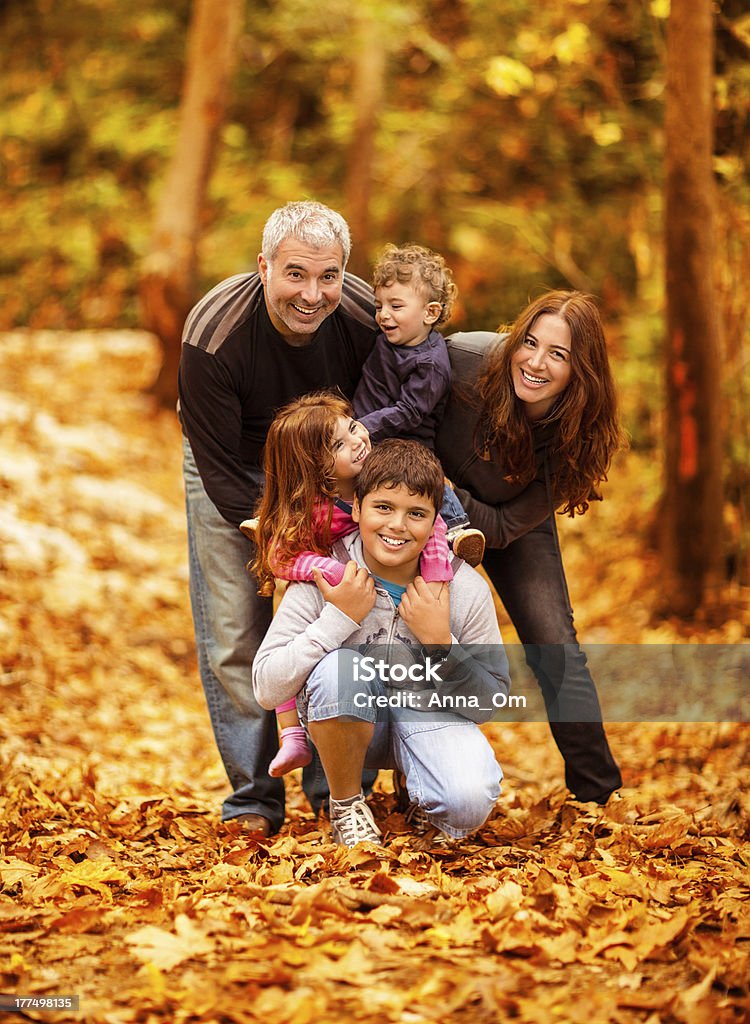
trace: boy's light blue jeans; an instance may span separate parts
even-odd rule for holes
[[[360,707],[368,695],[392,694],[377,677],[372,682],[354,681],[353,659],[359,656],[356,651],[341,649],[325,656],[311,673],[298,699],[299,716],[305,723],[343,717],[375,723],[375,733],[366,753],[365,768],[394,768],[404,773],[410,799],[423,809],[431,823],[453,837],[466,836],[481,826],[491,812],[500,793],[502,771],[488,742],[476,724],[456,714],[445,712],[419,712],[397,708]]]

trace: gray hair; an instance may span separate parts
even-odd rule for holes
[[[351,248],[351,240],[349,228],[343,217],[335,211],[316,201],[298,201],[289,203],[273,212],[265,224],[262,239],[262,254],[268,263],[272,262],[280,246],[287,238],[292,237],[313,248],[320,249],[340,244],[343,252],[343,265],[347,263]]]

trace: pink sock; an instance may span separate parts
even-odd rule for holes
[[[294,726],[282,729],[280,737],[281,746],[278,753],[269,766],[269,776],[278,777],[288,773],[293,769],[306,766],[312,761],[312,755],[307,740],[305,731],[302,726]]]

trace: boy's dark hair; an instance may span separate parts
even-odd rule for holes
[[[378,444],[367,457],[355,484],[355,494],[360,504],[366,495],[382,486],[389,487],[404,485],[410,493],[424,495],[434,505],[436,515],[441,508],[444,489],[444,474],[440,463],[435,454],[423,445],[415,441],[400,439],[387,439]]]

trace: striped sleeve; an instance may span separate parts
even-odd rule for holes
[[[451,552],[446,539],[447,529],[444,520],[438,515],[432,532],[420,556],[420,571],[423,578],[426,582],[450,582],[454,576],[451,566]]]

